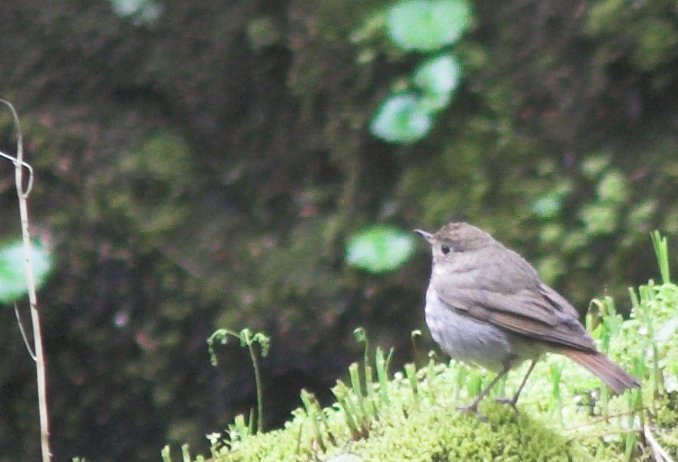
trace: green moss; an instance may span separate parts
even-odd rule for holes
[[[149,239],[158,239],[184,222],[187,215],[188,207],[186,200],[192,188],[191,177],[190,151],[186,142],[179,137],[166,131],[158,131],[147,136],[135,147],[121,154],[115,167],[116,177],[112,179],[116,186],[106,189],[110,206],[117,213],[128,218],[132,226]]]
[[[409,415],[407,419],[388,419],[382,423],[378,434],[356,444],[354,450],[366,461],[442,461],[475,460],[512,461],[542,460],[557,461],[582,460],[584,453],[580,448],[569,444],[566,438],[524,414],[516,417],[511,409],[494,404],[482,408],[487,417],[487,422],[480,421],[474,416],[462,415],[452,406],[432,406]],[[403,428],[407,429],[404,436]]]
[[[678,59],[678,12],[673,2],[654,2],[643,9],[626,0],[606,0],[597,3],[588,11],[586,25],[587,31],[591,37],[598,39],[599,59],[610,63],[620,60],[625,60],[641,72],[656,73],[652,78],[656,86],[662,86],[672,79],[661,69]]]
[[[429,363],[414,373],[415,367],[408,365],[391,380],[374,382],[364,377],[384,376],[383,355],[377,351],[374,370],[369,364],[350,366],[351,386],[337,385],[333,391],[338,400],[332,407],[321,410],[309,393],[302,392],[303,408],[298,408],[282,430],[253,434],[240,416],[229,428],[227,436],[211,435],[213,461],[218,462],[263,461],[340,460],[340,455],[353,455],[358,461],[413,461],[428,462],[470,460],[515,461],[617,461],[643,458],[649,449],[638,443],[638,422],[647,422],[669,451],[675,452],[678,447],[675,443],[677,374],[675,345],[668,341],[668,332],[654,334],[653,325],[662,326],[675,322],[675,308],[678,304],[678,286],[670,283],[658,285],[651,282],[632,293],[633,311],[629,320],[623,321],[610,298],[593,302],[599,310],[586,319],[592,335],[611,358],[641,379],[642,388],[630,390],[619,396],[610,396],[606,389],[599,389],[600,381],[562,356],[550,355],[537,365],[521,396],[520,412],[517,416],[511,408],[493,402],[490,397],[481,403],[480,410],[485,418],[459,412],[457,406],[471,399],[490,377],[474,369],[470,374],[466,366],[453,362],[448,365]],[[490,394],[509,395],[518,387],[528,365],[524,363]],[[646,351],[655,351],[657,368],[653,367],[655,359],[646,355]],[[365,371],[361,380],[359,370]]]
[[[616,416],[607,423],[595,417],[593,427],[587,427],[588,432],[572,433],[564,429],[553,416],[553,409],[542,405],[549,402],[548,367],[539,367],[529,386],[525,401],[518,416],[508,407],[487,401],[480,406],[486,420],[457,411],[453,395],[460,394],[463,400],[470,399],[464,388],[455,390],[455,383],[461,366],[454,364],[448,366],[429,366],[419,371],[417,393],[413,392],[410,382],[399,376],[388,384],[389,403],[377,400],[375,417],[362,437],[352,439],[345,422],[346,409],[338,405],[324,410],[328,424],[321,437],[305,410],[297,409],[284,429],[254,435],[232,426],[229,431],[229,448],[217,443],[213,447],[214,462],[259,461],[294,461],[318,458],[325,459],[348,453],[354,454],[362,461],[445,461],[468,460],[518,461],[584,461],[589,460],[618,461],[622,439],[612,439],[603,444],[596,432],[615,431],[623,422]],[[586,407],[569,406],[565,413],[569,422],[588,422]],[[581,385],[581,371],[567,370],[564,379]],[[613,416],[624,404],[622,399],[609,403],[608,413]],[[521,377],[522,370],[513,374],[507,385],[513,390]],[[563,402],[576,403],[564,388]]]

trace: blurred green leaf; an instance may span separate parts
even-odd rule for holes
[[[558,243],[563,239],[564,229],[561,224],[555,223],[545,223],[541,228],[540,233],[539,231],[540,240],[547,244],[553,245]]]
[[[14,301],[27,293],[27,288],[25,274],[23,242],[19,240],[6,243],[0,246],[0,303],[6,303]],[[38,242],[33,242],[31,257],[36,286],[38,288],[44,283],[52,268],[52,260],[51,256],[45,247]]]
[[[602,171],[606,169],[610,163],[608,156],[604,154],[598,154],[585,159],[581,166],[581,170],[587,178],[592,179],[599,175]]]
[[[628,215],[627,222],[631,229],[643,229],[647,227],[655,215],[657,207],[654,200],[650,199],[639,203],[633,207]]]
[[[562,208],[563,196],[558,193],[554,192],[552,193],[548,193],[540,197],[531,204],[531,208],[534,214],[543,219],[549,219],[557,217]]]
[[[550,284],[554,283],[558,277],[562,275],[564,271],[565,266],[561,258],[557,256],[546,256],[538,261],[538,271],[542,279],[546,282]]]
[[[131,19],[135,25],[146,24],[151,24],[155,23],[162,13],[162,5],[154,0],[109,0],[109,2],[116,14],[122,17]]]
[[[414,237],[409,233],[391,226],[374,226],[363,230],[353,236],[349,241],[346,247],[346,259],[349,264],[366,270],[373,273],[379,273],[391,271],[402,265],[412,254],[415,244]]]
[[[618,214],[615,208],[606,205],[596,204],[584,205],[580,213],[580,217],[584,224],[587,233],[591,235],[597,235],[610,234],[616,230]]]
[[[387,142],[409,144],[422,138],[429,132],[432,125],[432,117],[420,98],[412,93],[394,95],[383,102],[373,118],[370,128],[371,134]]]
[[[441,110],[449,104],[453,93],[459,83],[461,75],[461,70],[460,65],[456,58],[451,54],[444,54],[428,60],[418,67],[414,75],[414,81],[417,86],[423,90],[425,100],[430,108],[434,110]]]
[[[387,24],[389,36],[395,44],[405,49],[432,51],[455,42],[467,28],[470,22],[471,14],[468,4],[463,0],[440,0],[436,1],[420,0],[411,0],[398,3],[389,10]]]
[[[605,174],[599,183],[597,188],[598,192],[598,196],[601,200],[619,203],[625,202],[628,196],[629,191],[629,187],[623,174],[618,171],[610,171]]]

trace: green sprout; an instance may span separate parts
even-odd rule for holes
[[[663,284],[668,284],[670,281],[670,269],[668,259],[668,245],[667,238],[661,236],[659,232],[655,230],[651,235],[652,242],[654,247]]]
[[[257,430],[260,434],[263,430],[263,390],[258,360],[254,345],[259,344],[261,356],[266,358],[270,349],[270,338],[261,332],[253,334],[250,329],[245,328],[238,333],[228,329],[219,329],[212,334],[207,340],[211,364],[215,367],[218,363],[217,356],[214,349],[214,343],[218,342],[222,344],[226,344],[229,336],[238,339],[242,347],[247,347],[253,367],[254,371],[257,400]],[[250,427],[253,427],[253,416],[250,416]]]
[[[391,360],[394,352],[393,348],[389,349],[389,353],[386,357],[381,347],[377,347],[375,355],[375,360],[380,393],[382,404],[386,406],[391,404],[388,393],[389,385],[389,372],[388,372]]]
[[[565,424],[564,423],[563,414],[563,404],[561,395],[560,382],[561,384],[562,367],[557,364],[550,364],[550,373],[552,384],[552,404],[555,411],[557,413],[558,419],[561,425]]]

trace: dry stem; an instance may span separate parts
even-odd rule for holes
[[[18,116],[12,104],[7,101],[0,99],[0,101],[9,107],[12,113],[17,133],[17,157],[2,155],[13,161],[15,168],[15,181],[18,198],[25,258],[25,269],[33,331],[40,420],[41,444],[42,458],[43,462],[50,462],[51,455],[49,437],[49,421],[47,403],[46,380],[46,372],[41,331],[39,312],[37,308],[37,301],[34,276],[31,261],[31,246],[28,221],[27,200],[33,181],[32,169],[23,160],[23,142],[21,129]],[[28,168],[30,176],[25,191],[23,185],[23,167]]]

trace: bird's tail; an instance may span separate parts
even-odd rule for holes
[[[594,352],[571,349],[563,349],[562,353],[584,367],[599,378],[616,393],[620,393],[627,389],[638,387],[640,386],[640,382],[600,352]]]

